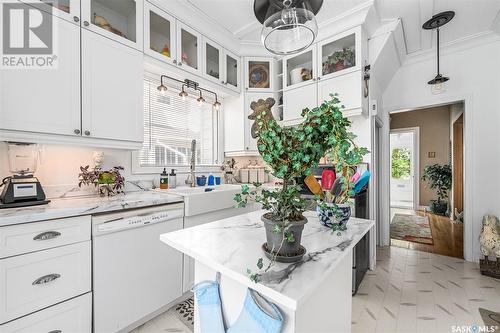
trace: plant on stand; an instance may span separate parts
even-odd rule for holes
[[[452,173],[450,164],[441,165],[437,164],[432,164],[434,165],[429,165],[424,168],[424,173],[421,179],[428,182],[430,186],[430,188],[437,191],[437,200],[430,200],[430,209],[434,214],[441,215],[446,215],[448,208],[448,192],[451,188],[452,184]]]
[[[340,170],[356,161],[349,149],[355,136],[347,130],[351,123],[348,119],[344,118],[341,111],[342,105],[333,94],[330,100],[311,110],[307,108],[303,110],[302,115],[305,119],[302,123],[294,127],[281,127],[272,116],[271,109],[275,102],[273,98],[251,103],[252,114],[248,117],[254,119],[256,126],[255,135],[259,152],[275,177],[282,179],[281,189],[273,190],[260,189],[260,184],[255,184],[256,188],[252,189],[247,185],[242,185],[242,192],[235,196],[238,207],[244,207],[251,200],[261,203],[264,209],[268,211],[261,218],[264,223],[267,241],[263,246],[263,250],[271,261],[264,271],[268,271],[275,261],[293,262],[300,260],[305,253],[305,248],[300,245],[302,231],[307,221],[303,214],[309,201],[300,196],[300,186],[293,184],[294,178],[311,174],[313,168],[317,167],[320,159],[329,151],[338,156],[337,162]],[[259,281],[260,274],[248,270],[249,276],[255,282]],[[263,268],[262,258],[256,263],[259,269]],[[350,188],[347,182],[343,191],[348,193]],[[344,177],[350,173],[346,168]]]

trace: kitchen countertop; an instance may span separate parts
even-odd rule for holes
[[[172,247],[186,254],[205,265],[228,276],[234,280],[290,307],[295,310],[299,302],[316,288],[320,288],[325,278],[374,225],[374,221],[355,218],[350,218],[346,231],[342,232],[340,236],[320,224],[314,211],[303,213],[309,219],[302,234],[302,244],[308,251],[301,262],[290,264],[278,263],[269,271],[261,276],[261,281],[257,284],[251,281],[246,273],[248,268],[254,272],[258,271],[256,264],[259,258],[264,258],[264,268],[268,262],[260,247],[265,241],[265,231],[260,218],[265,211],[261,210],[190,228],[161,235],[160,239]]]
[[[138,208],[171,203],[183,202],[182,196],[167,193],[163,193],[151,191],[141,191],[139,192],[132,192],[111,197],[87,196],[89,197],[76,197],[52,200],[49,204],[36,206],[15,208],[0,209],[0,227],[10,225],[44,220],[102,213],[134,208]]]

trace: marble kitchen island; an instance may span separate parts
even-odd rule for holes
[[[345,231],[340,236],[319,224],[318,219],[313,211],[304,213],[308,220],[303,232],[302,243],[308,251],[301,262],[291,264],[277,263],[268,272],[263,274],[259,283],[252,282],[248,277],[247,270],[258,271],[256,264],[259,258],[264,258],[264,268],[268,262],[260,248],[265,241],[265,231],[260,218],[265,211],[261,210],[174,232],[161,235],[160,239],[165,243],[191,257],[196,261],[195,270],[195,282],[214,280],[217,272],[221,273],[220,291],[226,328],[235,322],[241,311],[247,288],[253,289],[278,306],[283,314],[285,321],[282,332],[349,332],[351,327],[352,249],[374,225],[374,221],[355,218],[351,218]],[[195,332],[201,332],[198,319],[195,312]]]

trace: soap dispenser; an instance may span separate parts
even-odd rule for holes
[[[176,169],[171,169],[171,173],[169,174],[168,179],[169,187],[173,189],[174,188],[176,187],[176,172],[175,174]]]
[[[165,167],[163,171],[160,175],[160,189],[164,189],[164,190],[168,189],[168,175],[166,171],[166,169]]]

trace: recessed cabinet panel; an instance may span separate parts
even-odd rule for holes
[[[285,76],[284,78],[286,87],[295,87],[306,84],[312,81],[314,77],[315,63],[315,54],[312,49],[301,54],[297,55],[287,58],[284,62],[286,66],[284,70]]]
[[[21,2],[24,2],[53,15],[60,18],[64,19],[78,25],[80,24],[80,1],[78,0],[21,0]]]
[[[247,91],[260,92],[272,92],[273,88],[273,82],[272,78],[273,74],[273,59],[257,58],[246,58],[245,66],[246,66],[245,70],[246,82],[245,81]]]
[[[143,142],[143,56],[141,52],[99,36],[89,31],[82,30],[82,97],[82,116],[83,122],[82,135],[87,137]]]
[[[349,68],[357,66],[356,51],[356,34],[352,33],[344,37],[319,44],[320,59],[321,63],[321,72],[320,76],[327,76],[335,73],[339,73]]]
[[[307,107],[311,109],[317,106],[317,84],[309,84],[296,89],[292,89],[284,91],[283,96],[283,120],[285,123],[294,120],[301,123],[302,119],[301,113],[303,109]]]
[[[219,80],[221,77],[221,54],[221,50],[217,47],[213,46],[211,42],[206,42],[205,45],[205,74],[214,79]]]
[[[362,79],[360,70],[340,76],[331,78],[327,80],[321,80],[318,85],[318,104],[324,103],[323,101],[332,99],[331,98],[330,94],[338,94],[338,98],[344,107],[343,111],[344,115],[360,114],[362,109]]]
[[[82,2],[82,11],[83,27],[134,48],[143,50],[143,0],[87,0]]]
[[[55,17],[53,21],[54,27],[54,45],[60,45],[54,52],[57,57],[54,68],[26,69],[11,69],[1,70],[0,79],[0,129],[70,135],[79,135],[81,129],[80,118],[80,28],[76,25],[62,19]],[[51,14],[43,13],[44,17]]]
[[[162,61],[166,61],[171,63],[176,60],[175,27],[175,19],[153,5],[146,2],[145,25],[145,42],[144,49],[146,53]]]
[[[177,61],[179,66],[181,66],[186,70],[199,74],[201,73],[201,68],[200,63],[201,55],[200,40],[201,36],[194,30],[187,26],[179,22],[178,23],[178,32],[177,36],[178,42],[178,57]]]

